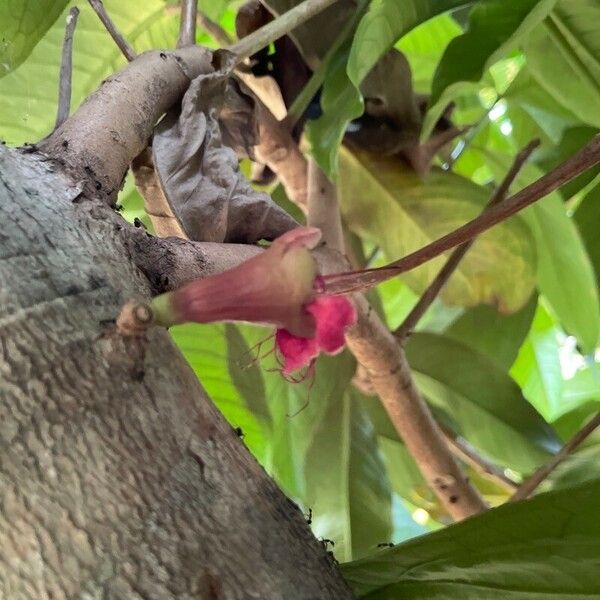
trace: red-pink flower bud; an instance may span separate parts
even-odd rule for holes
[[[187,322],[207,323],[221,321],[243,321],[273,325],[278,328],[284,328],[296,336],[312,337],[316,328],[315,317],[304,308],[312,300],[314,293],[314,281],[317,274],[316,263],[309,250],[317,244],[320,238],[320,232],[317,228],[299,227],[277,238],[264,252],[225,272],[193,281],[174,291],[154,298],[151,304],[157,323],[166,326]]]

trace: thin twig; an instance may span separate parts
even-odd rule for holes
[[[177,43],[177,48],[194,45],[196,41],[197,3],[198,5],[198,0],[182,0],[181,8],[180,25],[179,35]]]
[[[444,436],[453,453],[464,462],[470,466],[477,472],[493,481],[511,493],[518,489],[518,484],[507,476],[502,469],[481,455],[472,447],[470,443],[442,424],[438,422]]]
[[[401,341],[407,337],[431,305],[456,269],[462,259],[475,242],[477,238],[472,238],[455,249],[430,285],[421,296],[416,304],[393,334]],[[522,151],[517,154],[512,165],[502,181],[492,195],[490,200],[484,209],[483,214],[491,207],[503,201],[522,167],[533,152],[539,145],[539,140],[533,140]]]
[[[129,63],[136,58],[137,54],[118,30],[106,11],[106,10],[101,0],[88,0],[91,6],[98,16],[104,25],[106,29]]]
[[[200,26],[222,46],[225,47],[229,46],[234,42],[228,32],[217,23],[212,20],[206,15],[202,11],[198,10],[197,19]]]
[[[56,129],[65,122],[69,115],[70,111],[72,87],[72,71],[73,37],[79,14],[79,9],[72,6],[66,19],[66,25],[62,53],[59,83],[59,94],[58,107],[55,128]]]
[[[328,7],[338,0],[306,0],[231,46],[228,49],[238,56],[238,62],[249,57],[291,31]]]
[[[366,289],[386,280],[413,269],[484,232],[557,189],[600,161],[600,134],[597,134],[585,147],[560,165],[505,201],[491,208],[471,221],[420,249],[400,259],[380,268],[368,269],[358,272],[349,272],[330,275],[324,278],[325,293],[332,294],[347,293]]]
[[[590,421],[565,444],[559,452],[543,465],[529,478],[522,484],[514,495],[510,499],[511,502],[525,499],[530,496],[547,477],[555,470],[557,466],[569,456],[594,430],[600,426],[600,413],[599,413]]]

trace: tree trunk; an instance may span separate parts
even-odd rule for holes
[[[165,331],[156,329],[137,339],[118,336],[107,322],[115,318],[126,299],[149,297],[149,283],[132,262],[129,226],[103,203],[86,199],[56,165],[38,156],[0,147],[0,498],[0,597],[10,599],[117,598],[121,599],[228,598],[346,598],[351,597],[332,560],[311,533],[299,509],[276,488],[208,398]]]

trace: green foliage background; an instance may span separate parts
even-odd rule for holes
[[[514,186],[518,190],[579,149],[600,128],[600,3],[596,0],[479,0],[374,0],[363,4],[364,14],[354,35],[329,62],[322,99],[323,116],[310,125],[308,135],[313,155],[329,173],[339,175],[343,215],[361,253],[372,254],[375,266],[394,259],[455,228],[481,210],[491,190],[507,170],[515,153],[535,136],[542,146]],[[448,517],[427,487],[376,398],[358,391],[352,384],[356,364],[349,354],[318,360],[314,381],[291,385],[281,378],[270,355],[270,331],[247,326],[220,325],[175,327],[171,334],[213,399],[232,425],[243,429],[245,443],[290,497],[312,512],[314,534],[334,541],[337,560],[350,563],[343,570],[360,598],[422,598],[586,598],[599,595],[600,537],[598,513],[600,435],[593,436],[544,483],[544,494],[528,502],[506,506],[447,529]],[[407,344],[407,354],[419,387],[437,418],[519,482],[549,458],[600,406],[598,283],[600,279],[600,168],[595,168],[481,238]],[[454,119],[458,124],[477,123],[453,152],[453,174],[438,167],[423,181],[400,163],[338,148],[344,129],[363,109],[358,85],[378,58],[393,44],[408,56],[416,91],[432,94],[422,135],[426,135],[450,100],[456,104]],[[50,131],[54,120],[65,13],[73,3],[8,0],[0,5],[0,137],[13,146],[42,138]],[[83,3],[74,43],[73,103],[75,107],[110,73],[125,63],[89,6]],[[104,0],[108,12],[137,51],[175,45],[179,11],[166,0]],[[380,286],[371,299],[392,328],[398,325],[442,264],[442,258]],[[232,34],[237,2],[205,0],[200,7]],[[493,506],[506,502],[508,492],[491,481],[471,471],[471,479]],[[129,181],[120,196],[126,218],[144,217],[142,201]],[[385,551],[377,547],[384,542],[399,543],[424,533],[428,535]],[[199,31],[198,43],[216,46],[207,34]]]

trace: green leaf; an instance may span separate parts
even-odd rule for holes
[[[529,225],[534,235],[538,251],[538,288],[546,297],[566,330],[577,338],[585,353],[593,352],[598,342],[600,334],[600,306],[593,268],[575,224],[569,217],[562,202],[560,194],[555,192],[519,213]],[[511,160],[509,157],[484,150],[483,155],[498,181],[501,177],[500,172],[505,172]],[[516,180],[516,186],[523,187],[542,176],[540,170],[533,165],[525,164]]]
[[[60,17],[33,50],[27,60],[15,71],[0,80],[0,138],[11,144],[36,141],[51,131],[55,120],[58,92],[59,71],[64,31],[64,18]],[[79,2],[80,14],[74,38],[72,104],[73,110],[97,87],[106,76],[125,65],[125,60],[100,21],[87,2]],[[138,52],[154,48],[173,47],[177,38],[179,16],[177,11],[168,13],[163,0],[105,0],[104,5],[117,27]]]
[[[517,109],[523,110],[554,143],[559,143],[567,127],[578,125],[578,119],[543,88],[531,74],[531,69],[526,65],[519,72],[503,95],[504,100],[509,104],[507,114],[512,121],[515,117]],[[533,138],[530,136],[521,146]],[[520,123],[514,122],[515,129]]]
[[[332,59],[326,75],[321,98],[322,116],[308,124],[307,132],[312,154],[319,165],[331,179],[337,178],[338,150],[349,122],[362,114],[363,110],[362,97],[358,89],[362,80],[377,61],[400,38],[421,23],[456,6],[467,4],[467,0],[404,0],[400,3],[396,0],[372,0],[369,9],[360,22],[350,49],[345,43]],[[360,3],[360,11],[364,3]],[[282,4],[281,0],[275,4]]]
[[[265,388],[261,371],[252,356],[251,351],[245,339],[237,327],[231,324],[224,324],[228,350],[228,368],[231,379],[240,394],[244,399],[249,409],[255,417],[267,425],[271,425],[272,420],[267,401]],[[233,357],[242,357],[237,359]]]
[[[428,110],[421,135],[422,139],[428,138],[436,123],[450,102],[465,91],[465,82],[479,82],[488,68],[515,47],[551,10],[557,0],[514,0],[508,3],[503,0],[489,0],[475,5],[470,13],[468,29],[464,34],[452,40],[448,46],[436,71]]]
[[[372,0],[369,9],[360,22],[354,38],[348,62],[348,75],[357,88],[367,74],[383,54],[392,47],[394,43],[415,27],[435,16],[457,7],[472,3],[464,0]]]
[[[342,566],[343,574],[358,598],[372,600],[410,599],[511,600],[540,600],[552,597],[575,600],[600,596],[600,582],[597,575],[600,568],[600,521],[597,517],[600,482],[595,481],[575,488],[540,495],[526,502],[505,505],[442,530],[405,543],[367,558]]]
[[[548,94],[560,102],[584,122],[600,128],[600,4],[595,0],[559,0],[554,9],[542,24],[533,30],[523,43],[529,67],[535,78]]]
[[[363,111],[363,99],[357,88],[353,86],[348,78],[346,67],[348,44],[345,44],[332,58],[323,87],[320,99],[322,114],[318,119],[309,121],[306,126],[306,133],[310,146],[310,152],[312,156],[329,178],[333,180],[337,177],[339,148],[348,124],[353,119],[360,116]]]
[[[597,285],[600,290],[600,236],[598,236],[598,223],[600,223],[600,183],[597,183],[585,196],[579,205],[575,213],[574,218],[591,262],[594,270]]]
[[[488,201],[488,191],[459,176],[439,170],[433,170],[424,182],[398,159],[387,157],[379,157],[363,152],[351,152],[343,147],[341,155],[339,188],[342,213],[347,223],[354,232],[381,247],[389,260],[397,259],[438,238],[479,214]],[[531,235],[520,219],[513,219],[481,236],[460,264],[441,294],[443,302],[471,306],[484,302],[498,305],[503,312],[511,312],[520,309],[529,298],[535,284],[535,252]],[[440,257],[402,276],[403,280],[416,292],[422,292],[435,276],[447,259]]]
[[[210,397],[232,426],[241,428],[244,434],[244,441],[255,455],[262,461],[266,455],[265,436],[265,428],[252,413],[251,409],[237,389],[228,370],[228,344],[224,325],[207,325],[187,324],[173,327],[170,331],[175,342],[194,371]]]
[[[535,161],[543,170],[547,172],[555,168],[561,163],[575,154],[599,132],[596,128],[581,125],[568,128],[564,132],[559,144],[539,153]],[[600,165],[595,165],[562,186],[559,191],[564,199],[568,200],[585,187],[591,183],[600,172]]]
[[[514,362],[519,352],[520,347],[527,335],[534,315],[537,303],[537,296],[533,295],[529,302],[517,312],[511,315],[502,315],[493,307],[482,305],[467,310],[444,332],[447,336],[465,344],[485,355],[493,361],[503,370],[507,370]]]
[[[562,401],[563,379],[560,358],[560,348],[559,339],[562,333],[556,322],[548,312],[541,302],[538,307],[529,333],[525,342],[520,349],[517,359],[511,369],[510,374],[520,386],[524,395],[539,412],[549,421],[553,420],[558,412]]]
[[[258,354],[258,365],[261,370],[265,393],[272,422],[268,439],[267,451],[261,463],[287,494],[304,503],[306,491],[306,484],[304,467],[307,453],[319,424],[331,403],[339,400],[349,385],[355,370],[355,361],[347,351],[336,357],[322,356],[316,361],[314,373],[308,373],[305,379],[297,383],[289,382],[281,373],[281,368],[273,353],[274,341],[271,329],[240,325],[238,328],[251,348],[255,347],[253,352]],[[249,356],[245,347],[236,349],[230,347],[229,364],[241,368],[255,360]]]
[[[4,0],[0,5],[0,78],[15,70],[29,55],[39,41],[57,19],[69,0]],[[61,20],[63,31],[66,23]]]
[[[600,480],[600,441],[596,434],[595,439],[590,439],[581,447],[567,457],[556,469],[549,477],[543,488],[560,489],[571,488],[587,482]]]
[[[588,364],[583,368],[579,370],[570,378],[564,381],[562,398],[560,407],[553,416],[553,420],[560,418],[571,412],[582,408],[586,409],[582,412],[588,414],[595,409],[595,405],[600,402],[600,366],[596,363],[588,360]],[[581,426],[577,424],[577,430]],[[575,432],[569,432],[569,436]]]
[[[377,445],[377,439],[373,426],[361,405],[362,399],[360,394],[350,388],[343,394],[330,400],[326,412],[318,425],[306,458],[307,504],[313,510],[313,529],[316,535],[335,541],[334,553],[340,562],[374,553],[378,543],[390,542],[392,535],[392,494],[385,467]]]
[[[443,14],[426,21],[401,38],[395,45],[409,60],[413,77],[413,86],[416,91],[422,93],[429,93],[430,91],[435,70],[446,47],[451,40],[461,34],[462,30],[455,20],[448,14]]]
[[[408,361],[414,371],[417,385],[430,402],[449,416],[457,425],[456,431],[495,461],[521,472],[531,471],[548,458],[548,454],[560,449],[560,441],[552,429],[527,401],[515,383],[489,359],[466,346],[444,336],[428,333],[415,333],[410,338],[406,348]]]

